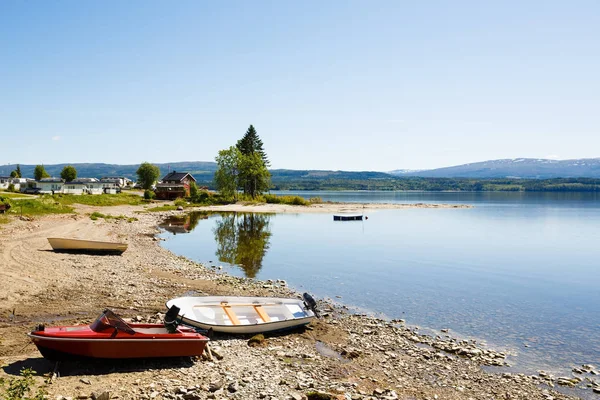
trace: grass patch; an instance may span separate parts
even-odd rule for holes
[[[299,196],[278,196],[269,194],[265,194],[264,197],[266,203],[275,204],[299,205],[303,205],[304,206],[312,204],[307,200]]]
[[[36,198],[36,196],[34,196],[22,193],[17,193],[2,191],[0,191],[0,195],[1,197],[10,198]]]
[[[151,212],[153,212],[170,211],[177,210],[177,206],[173,205],[163,205],[162,206],[152,207],[154,208],[149,208],[145,211]]]
[[[71,195],[57,194],[52,196],[55,200],[64,205],[80,204],[94,206],[106,206],[129,205],[137,205],[144,204],[144,199],[140,195],[129,193],[122,193],[118,194],[85,195]]]
[[[136,221],[138,221],[138,219],[134,217],[127,217],[123,215],[114,216],[109,214],[103,214],[98,212],[94,212],[90,215],[90,219],[95,221],[101,218],[107,220],[113,219],[118,220],[125,220],[130,223]]]
[[[313,204],[317,204],[322,203],[322,199],[319,197],[314,197],[307,200],[302,197],[289,195],[287,196],[280,196],[268,194],[260,195],[252,198],[247,195],[240,195],[239,200],[251,204],[263,203],[274,204],[298,205],[303,206],[307,206]]]
[[[12,207],[8,213],[18,215],[20,214],[29,215],[60,214],[74,213],[73,208],[56,201],[51,195],[45,195],[38,198],[12,200]]]
[[[7,216],[3,214],[0,214],[0,224],[5,224],[10,222],[10,218]]]

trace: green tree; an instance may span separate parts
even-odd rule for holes
[[[239,184],[243,189],[245,194],[250,194],[253,198],[257,195],[269,189],[270,181],[270,174],[268,171],[269,162],[266,154],[263,148],[263,144],[254,127],[251,124],[244,136],[238,141],[236,146],[243,156],[241,163]]]
[[[72,166],[70,165],[66,165],[62,170],[60,175],[62,179],[63,179],[67,182],[71,182],[77,178],[77,173],[76,169]]]
[[[50,176],[46,171],[43,165],[36,165],[36,167],[34,169],[34,176],[35,180],[40,181],[41,179],[50,177]]]
[[[269,161],[265,152],[263,148],[263,143],[252,124],[250,125],[244,136],[237,143],[236,147],[240,150],[242,154],[247,155],[255,153],[259,154],[265,166],[269,166]]]
[[[252,196],[253,198],[258,194],[268,191],[270,184],[270,174],[263,161],[259,153],[252,153],[247,155],[242,155],[240,159],[240,178],[239,180],[244,188],[244,192]]]
[[[10,177],[13,178],[22,178],[21,169],[20,171],[20,166],[18,163],[17,166],[15,170],[11,171]]]
[[[242,155],[239,149],[232,145],[229,149],[221,150],[216,158],[217,166],[217,170],[215,173],[215,185],[218,191],[225,197],[237,200],[238,181],[240,173],[240,164]]]
[[[199,190],[198,187],[195,182],[191,182],[190,187],[190,198],[192,199],[196,199],[198,195]]]
[[[159,167],[148,162],[144,162],[139,167],[136,172],[138,179],[138,183],[140,183],[143,189],[148,190],[151,188],[158,179],[160,175],[160,171]]]

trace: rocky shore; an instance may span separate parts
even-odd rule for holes
[[[570,399],[576,397],[554,390],[559,386],[589,386],[590,397],[599,391],[595,366],[582,366],[569,377],[553,377],[549,374],[529,375],[502,372],[507,354],[488,349],[475,342],[456,340],[443,331],[437,336],[424,335],[401,320],[387,321],[364,315],[351,314],[327,301],[318,300],[323,317],[302,330],[256,338],[214,335],[204,356],[197,359],[78,362],[55,364],[43,359],[25,335],[36,324],[42,322],[48,325],[90,323],[105,307],[135,321],[161,321],[167,299],[187,293],[275,296],[300,296],[283,281],[263,282],[220,274],[217,264],[204,266],[173,254],[158,245],[156,224],[166,215],[144,212],[143,208],[127,206],[100,209],[105,214],[124,215],[130,219],[92,221],[87,214],[97,209],[81,206],[77,215],[41,217],[30,221],[16,220],[0,227],[0,278],[3,282],[0,294],[0,378],[15,379],[23,367],[35,369],[35,386],[43,387],[49,399],[267,399],[271,400],[302,399]],[[127,241],[129,248],[122,256],[101,256],[53,253],[45,238],[53,236]],[[498,366],[500,373],[487,372],[484,366]]]

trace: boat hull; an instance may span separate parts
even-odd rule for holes
[[[206,330],[211,329],[216,332],[235,334],[252,334],[270,332],[297,328],[309,324],[315,317],[314,312],[306,308],[302,300],[274,298],[217,296],[207,296],[205,297],[184,297],[170,300],[166,303],[168,308],[175,306],[179,307],[181,321],[185,324]]]
[[[333,218],[334,221],[362,221],[363,219],[363,215],[334,215]]]
[[[121,254],[127,250],[128,245],[125,243],[85,240],[61,238],[49,238],[47,239],[54,251],[61,252],[93,253],[116,254]]]
[[[44,331],[33,331],[29,335],[33,342],[44,357],[53,360],[84,359],[117,359],[179,357],[188,356],[200,356],[203,352],[209,339],[193,331],[178,331],[174,333],[140,334],[128,335],[120,332],[115,336],[95,333],[87,327],[77,326],[73,327],[64,327],[50,328]],[[143,325],[144,329],[159,330],[164,329],[163,325]]]

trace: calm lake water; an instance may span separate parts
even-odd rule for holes
[[[490,347],[507,350],[514,354],[508,359],[514,370],[532,373],[539,369],[565,374],[573,366],[589,363],[599,365],[600,358],[600,194],[484,193],[328,192],[294,192],[307,198],[318,196],[325,200],[350,202],[459,203],[475,205],[473,209],[415,209],[367,211],[365,221],[334,222],[331,214],[195,214],[183,222],[173,223],[162,234],[165,248],[195,260],[220,265],[230,274],[265,279],[285,279],[290,286],[322,298],[328,297],[359,310],[391,318],[404,318],[408,324],[436,330],[448,327],[455,336],[486,341]]]

